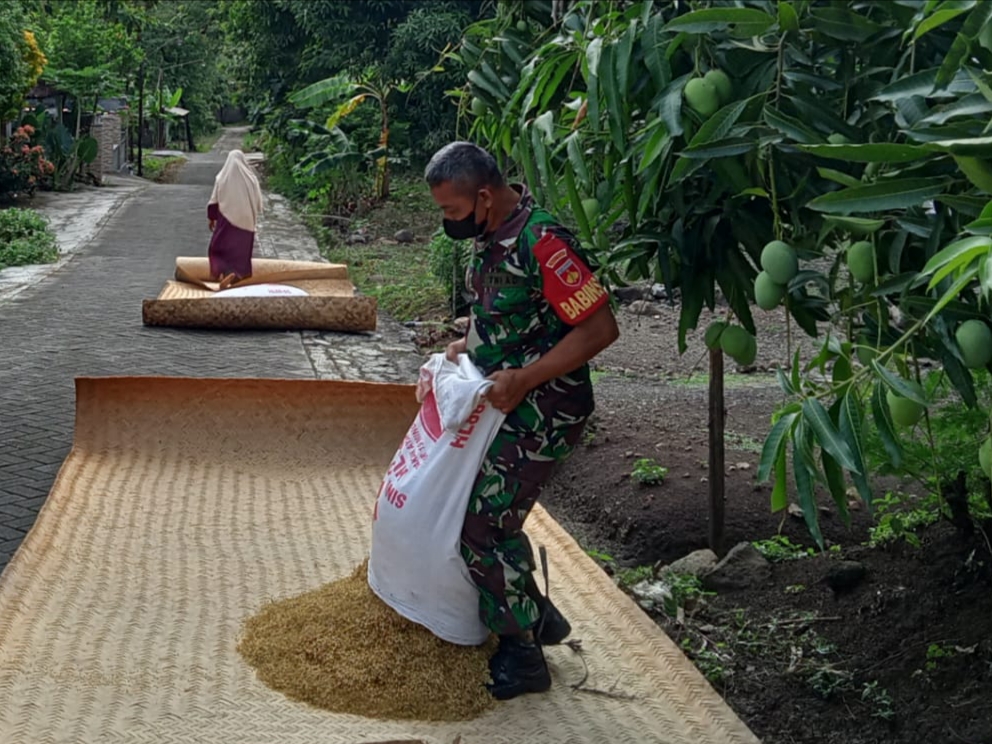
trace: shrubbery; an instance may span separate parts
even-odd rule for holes
[[[465,285],[465,277],[472,246],[471,241],[456,241],[447,236],[442,230],[438,230],[433,237],[429,249],[429,263],[432,274],[443,284],[452,303],[452,310],[456,315],[466,304],[464,295]]]
[[[57,260],[59,255],[56,238],[47,221],[43,216],[32,210],[13,208],[0,211],[0,269],[12,266],[20,266],[47,263],[51,263]]]

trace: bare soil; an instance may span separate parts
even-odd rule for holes
[[[865,547],[873,519],[853,501],[851,527],[844,526],[827,495],[821,494],[821,526],[826,542],[838,551],[773,565],[771,580],[758,588],[709,596],[681,624],[659,611],[654,616],[702,670],[738,714],[766,744],[909,744],[927,740],[976,744],[992,743],[992,710],[983,703],[992,697],[992,579],[989,547],[982,537],[964,541],[944,522],[925,530],[920,550],[903,543],[886,549]],[[597,411],[585,444],[564,467],[541,499],[547,509],[610,571],[672,561],[708,545],[707,409],[706,368],[692,372],[702,353],[702,341],[692,341],[685,356],[676,354],[677,309],[658,305],[657,317],[635,317],[621,310],[622,339],[597,359]],[[788,359],[784,316],[770,312],[760,317],[758,371],[727,369],[726,546],[785,534],[794,544],[814,546],[802,520],[770,512],[770,486],[755,482],[761,444],[770,427],[769,417],[782,396],[773,375],[762,371]],[[850,593],[837,594],[823,582],[828,571],[839,560],[858,561],[867,569],[867,579]],[[651,458],[670,471],[662,485],[644,487],[630,476],[639,457]],[[900,484],[882,480],[878,490]],[[804,358],[813,345],[804,340]]]

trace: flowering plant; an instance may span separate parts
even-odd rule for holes
[[[45,184],[55,172],[55,166],[45,158],[44,148],[40,145],[31,145],[31,139],[35,132],[32,126],[26,124],[17,128],[8,142],[0,145],[0,199],[11,200],[23,195],[31,196],[37,187]]]

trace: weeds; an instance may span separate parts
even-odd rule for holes
[[[181,156],[171,157],[166,157],[144,156],[142,163],[143,178],[159,183],[165,183],[170,181],[186,163],[186,158]]]
[[[752,542],[753,547],[770,562],[784,562],[813,556],[815,552],[813,548],[805,548],[795,544],[785,535],[776,535],[771,538]]]
[[[681,646],[686,655],[693,660],[699,670],[714,687],[725,688],[729,677],[734,673],[728,664],[732,661],[732,656],[729,652],[725,643],[711,643],[703,639],[697,646],[689,637],[682,641]]]
[[[871,716],[877,718],[889,721],[895,718],[895,712],[892,699],[890,695],[886,689],[879,686],[879,681],[865,682],[862,688],[861,701],[872,709]]]
[[[59,259],[56,238],[49,226],[47,219],[33,210],[16,208],[12,208],[0,211],[0,270],[9,266],[21,266],[50,263]]]
[[[925,671],[932,672],[937,670],[941,659],[945,659],[953,657],[955,653],[953,649],[947,648],[939,644],[932,644],[927,648],[926,659],[924,666]]]
[[[940,520],[940,506],[936,496],[928,497],[912,507],[909,498],[890,492],[881,499],[877,499],[875,504],[879,522],[869,530],[868,546],[879,547],[902,540],[915,547],[921,546],[917,531]]]
[[[725,446],[730,449],[757,454],[761,454],[763,447],[763,443],[748,435],[729,431],[725,435]]]
[[[636,461],[632,470],[631,477],[643,485],[657,485],[662,483],[669,472],[668,468],[659,465],[653,459],[647,458],[641,458]]]
[[[628,591],[634,586],[643,581],[651,580],[653,577],[653,567],[649,565],[644,565],[633,568],[620,569],[616,574],[616,582],[621,589]]]

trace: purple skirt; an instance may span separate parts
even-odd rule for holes
[[[208,209],[208,218],[217,221],[209,245],[208,254],[211,274],[215,280],[222,276],[233,273],[239,279],[250,277],[252,273],[251,261],[255,236],[255,233],[238,227],[229,222],[221,213],[217,204],[209,204]]]

